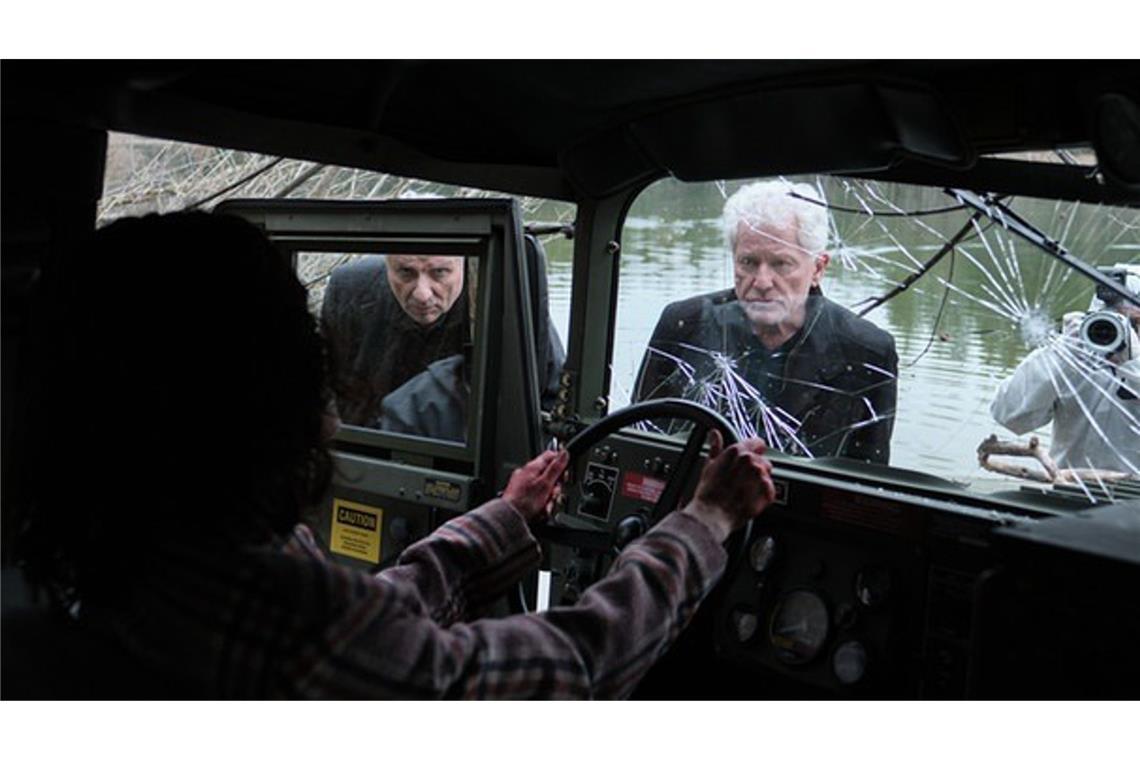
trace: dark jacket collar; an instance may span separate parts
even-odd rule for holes
[[[755,335],[744,311],[733,291],[729,290],[713,295],[712,304],[715,311],[715,320],[738,346],[769,352]],[[772,351],[785,351],[790,357],[796,353],[806,340],[813,338],[816,342],[815,348],[819,347],[818,343],[827,339],[826,334],[820,336],[817,332],[820,320],[825,316],[825,304],[830,304],[817,286],[809,291],[805,304],[805,317],[804,324],[782,344]]]

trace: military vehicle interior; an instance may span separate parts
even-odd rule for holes
[[[124,155],[139,165],[181,145],[188,175],[207,150],[242,159],[216,191],[181,200],[262,226],[310,289],[313,312],[326,315],[337,271],[394,254],[456,258],[466,275],[462,355],[446,369],[461,380],[451,433],[429,433],[369,418],[343,424],[333,441],[337,477],[312,524],[336,561],[364,569],[383,568],[414,540],[503,489],[511,470],[550,446],[566,445],[574,458],[561,515],[543,531],[544,567],[504,603],[500,614],[573,602],[622,546],[692,493],[710,428],[732,439],[759,434],[771,444],[778,502],[729,541],[730,568],[691,626],[634,693],[638,698],[1113,698],[1135,696],[1140,667],[1140,602],[1131,591],[1140,579],[1140,428],[1134,407],[1112,402],[1130,435],[1098,434],[1126,471],[1031,475],[1018,465],[986,467],[1002,450],[988,408],[999,382],[1029,352],[1057,339],[1059,320],[1097,298],[1140,302],[1125,280],[1140,261],[1140,70],[1120,62],[861,61],[464,61],[7,63],[3,70],[3,469],[5,616],[10,612],[11,545],[22,506],[36,497],[21,475],[30,426],[20,401],[35,378],[24,362],[38,271],[106,220],[136,211]],[[733,285],[717,217],[726,198],[749,181],[779,177],[814,188],[830,212],[831,257],[823,292],[895,336],[899,367],[867,365],[858,371],[898,386],[898,409],[870,409],[871,421],[894,426],[888,462],[815,454],[795,418],[767,404],[730,356],[687,357],[650,345],[652,328],[670,301]],[[664,357],[687,381],[666,399],[639,386],[647,356]],[[371,179],[345,192],[307,193],[335,178]],[[291,173],[270,189],[256,182],[288,168]],[[822,381],[817,390],[839,399],[843,391]],[[15,651],[6,623],[4,662]],[[1035,457],[1037,438],[1019,454]]]

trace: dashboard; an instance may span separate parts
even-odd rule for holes
[[[649,674],[635,696],[646,698],[957,698],[1025,695],[1035,676],[1041,693],[1073,693],[1074,680],[1085,679],[1091,695],[1128,691],[1136,681],[1119,681],[1119,668],[1140,670],[1133,646],[1122,646],[1112,654],[1113,665],[1095,666],[1110,653],[1090,654],[1081,629],[1096,620],[1120,634],[1118,581],[1140,575],[1140,548],[1124,546],[1086,567],[1096,548],[1074,547],[1069,539],[1038,541],[1042,525],[1090,524],[1089,509],[1074,499],[1050,513],[1014,508],[1004,512],[973,504],[966,490],[957,498],[916,488],[891,489],[832,474],[823,468],[777,459],[774,472],[779,499],[755,521],[722,580],[674,648]],[[679,455],[671,445],[636,434],[609,437],[579,462],[561,524],[613,536],[630,515],[647,516]],[[606,555],[590,549],[551,545],[548,552],[552,583],[551,603],[572,602],[607,569]],[[1042,618],[1059,609],[1058,588],[1069,588],[1049,646],[1032,655],[1019,642],[1042,640]],[[1060,685],[1043,676],[1069,657],[1086,662]],[[1140,502],[1124,513],[1140,515]]]
[[[1011,492],[988,502],[966,490],[921,474],[838,461],[808,461],[772,454],[778,500],[729,543],[730,561],[724,576],[671,649],[648,674],[633,696],[648,699],[882,698],[901,699],[1136,697],[1140,676],[1140,601],[1133,592],[1140,582],[1140,496],[1121,490],[1112,504],[1091,507],[1080,493]],[[632,431],[605,437],[577,459],[556,526],[575,538],[559,542],[557,530],[543,538],[550,605],[570,604],[607,571],[617,546],[634,539],[653,520],[652,511],[682,457],[675,441]],[[336,456],[340,479],[317,531],[341,562],[372,571],[389,563],[407,546],[465,508],[477,483],[470,477],[454,475],[445,480],[433,471],[341,452]],[[373,557],[358,521],[377,516]],[[531,578],[522,594],[532,600],[547,583]],[[696,471],[682,492],[682,504],[695,487]],[[515,612],[506,599],[499,614]]]

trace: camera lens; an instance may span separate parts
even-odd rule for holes
[[[1087,335],[1090,342],[1099,347],[1107,346],[1117,341],[1118,332],[1115,324],[1111,321],[1101,319],[1091,323],[1087,332]]]
[[[1103,311],[1088,315],[1082,322],[1080,329],[1080,336],[1084,343],[1091,349],[1099,353],[1108,354],[1115,353],[1125,344],[1127,325],[1122,316],[1114,312]]]

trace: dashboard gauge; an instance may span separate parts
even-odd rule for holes
[[[826,605],[820,596],[810,591],[798,590],[787,593],[780,601],[772,617],[769,636],[779,658],[788,664],[803,664],[813,660],[824,646],[829,632],[830,620]]]
[[[741,643],[745,643],[751,640],[755,635],[759,627],[759,618],[755,613],[744,610],[737,610],[732,612],[731,616],[731,620],[733,628],[737,641]]]
[[[840,683],[850,686],[860,682],[866,673],[867,655],[865,647],[858,641],[848,641],[839,646],[835,651],[832,658],[832,667],[834,675]]]
[[[769,535],[761,535],[752,544],[749,551],[749,560],[752,567],[756,572],[761,573],[765,572],[771,565],[775,557],[776,545],[775,539]]]
[[[877,566],[869,566],[860,570],[856,576],[855,583],[855,594],[860,603],[867,607],[876,607],[885,603],[890,597],[892,586],[891,572],[885,568]]]

